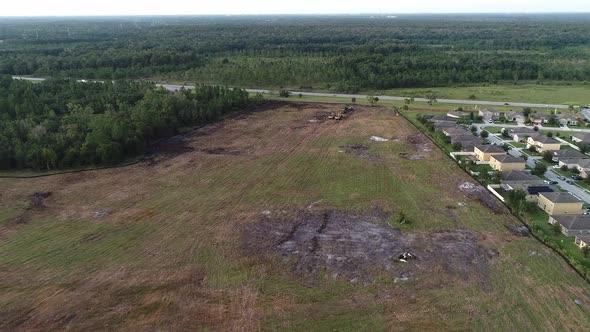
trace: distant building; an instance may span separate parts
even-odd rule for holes
[[[517,112],[507,112],[505,116],[506,120],[510,122],[515,122],[518,124],[524,124],[526,120],[526,118],[523,113]]]
[[[561,146],[560,142],[552,138],[542,135],[537,134],[532,136],[528,137],[527,142],[527,149],[534,145],[537,152],[542,153],[546,151],[555,151],[560,150]]]
[[[526,167],[526,163],[524,159],[515,157],[511,155],[505,154],[503,155],[492,155],[490,158],[490,166],[494,169],[501,172],[508,171],[523,171]]]
[[[481,109],[478,113],[483,119],[490,120],[497,120],[502,116],[505,114],[494,109]]]
[[[494,145],[479,145],[474,147],[474,153],[476,158],[481,161],[489,161],[492,156],[502,155],[506,155],[506,151],[502,148],[498,146]]]
[[[575,238],[575,242],[577,246],[581,249],[582,249],[585,247],[586,247],[590,246],[590,235],[577,235]]]
[[[568,193],[540,193],[538,201],[538,207],[547,213],[552,216],[569,214],[567,215],[577,215],[582,214],[583,202],[575,197]]]
[[[590,235],[590,216],[586,215],[557,215],[549,217],[549,223],[554,224],[558,223],[561,227],[561,231],[564,235],[569,236]]]
[[[576,126],[579,124],[577,118],[569,114],[561,114],[557,115],[557,117],[558,122],[562,125],[571,126]]]
[[[575,143],[579,143],[590,144],[590,133],[576,133],[571,136],[571,140]]]
[[[548,115],[540,113],[536,113],[530,116],[531,121],[534,125],[538,125],[546,123],[548,123],[549,117]]]
[[[534,130],[529,128],[524,127],[522,128],[514,128],[509,130],[509,134],[515,142],[525,142],[527,137],[537,133]]]
[[[553,159],[551,159],[555,162],[560,162],[561,160],[576,159],[590,159],[590,156],[587,155],[576,150],[560,150],[556,151],[553,151]]]

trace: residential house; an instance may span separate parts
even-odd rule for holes
[[[568,164],[568,168],[574,168],[578,170],[580,174],[581,177],[586,178],[590,175],[590,159],[579,159],[575,161],[567,161],[572,164]]]
[[[457,121],[458,120],[454,118],[450,118],[445,115],[437,115],[433,116],[429,116],[428,120],[434,123],[441,122],[449,122],[456,123]]]
[[[471,132],[464,128],[456,125],[455,127],[443,128],[441,130],[444,135],[448,136],[467,135],[473,135]]]
[[[585,178],[590,174],[590,159],[563,159],[559,161],[559,167],[567,166],[568,169],[577,169],[581,176]]]
[[[561,227],[561,231],[564,235],[569,236],[586,235],[590,235],[590,216],[581,214],[579,215],[560,215],[550,216],[549,221],[550,224],[554,224],[558,223]]]
[[[538,207],[545,211],[547,213],[552,216],[561,215],[577,215],[582,214],[583,202],[575,197],[568,193],[558,192],[552,193],[539,193],[538,203]]]
[[[586,107],[582,107],[581,110],[582,117],[583,117],[586,122],[589,122],[590,120],[590,108]]]
[[[561,160],[576,159],[590,159],[590,156],[587,155],[576,150],[568,150],[570,149],[566,150],[553,151],[553,162],[560,162]]]
[[[533,125],[537,126],[539,125],[548,123],[549,117],[549,115],[544,114],[540,113],[536,113],[528,117],[530,118]]]
[[[558,122],[562,125],[569,126],[576,126],[580,123],[578,123],[578,119],[575,116],[568,114],[561,114],[557,115],[557,117]]]
[[[571,136],[571,140],[575,143],[577,143],[590,144],[590,133],[576,133]]]
[[[454,122],[440,121],[438,122],[432,122],[435,129],[440,130],[442,130],[448,128],[456,128],[459,126]]]
[[[527,142],[527,149],[534,145],[537,152],[542,153],[546,151],[555,151],[560,150],[561,146],[560,142],[552,138],[542,135],[539,134],[528,137]]]
[[[490,158],[490,166],[494,169],[501,172],[508,171],[514,171],[525,170],[526,166],[526,161],[522,158],[518,158],[508,154],[502,155],[492,155]]]
[[[575,242],[577,246],[581,249],[582,249],[585,247],[590,246],[590,235],[577,235],[575,238]]]
[[[490,161],[491,156],[506,155],[506,151],[502,148],[496,145],[479,145],[474,147],[474,153],[476,158],[481,161]]]
[[[447,117],[455,119],[459,119],[469,117],[471,113],[467,112],[457,111],[451,111],[447,113]]]
[[[523,113],[513,111],[511,112],[506,113],[505,117],[507,121],[511,122],[515,122],[520,125],[525,123],[526,119],[526,118]]]
[[[478,114],[484,119],[487,120],[497,120],[502,116],[505,114],[502,112],[500,112],[494,109],[481,109]]]
[[[523,171],[508,171],[502,173],[503,183],[522,183],[532,185],[538,184],[543,182],[540,178],[527,172]]]
[[[539,194],[544,193],[551,193],[555,191],[548,186],[546,185],[540,185],[538,186],[528,186],[524,191],[526,194],[525,199],[530,202],[538,203],[539,195]]]
[[[515,142],[526,142],[526,138],[536,133],[534,130],[526,127],[521,127],[523,128],[514,128],[509,130],[509,134]]]

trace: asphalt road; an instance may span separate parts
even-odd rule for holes
[[[522,103],[517,102],[503,101],[500,102],[488,101],[462,100],[446,99],[437,99],[437,103],[448,104],[470,105],[493,106],[504,106],[525,107],[538,108],[561,109],[568,109],[570,105],[548,104]],[[353,98],[360,99],[366,99],[368,95],[356,94],[345,94],[323,93],[289,90],[293,95],[297,95],[321,97],[335,97],[351,99]],[[182,85],[166,84],[156,84],[170,91],[179,90],[182,88],[191,89],[195,87],[191,85]],[[403,101],[408,97],[386,96],[377,96],[380,100],[393,101]],[[262,89],[244,89],[251,93],[262,93],[266,94],[271,93],[278,93],[278,91],[274,91]],[[42,78],[38,78],[14,76],[12,78],[35,81],[42,81],[46,79]],[[429,100],[425,98],[415,98],[415,101],[422,102],[428,102]]]

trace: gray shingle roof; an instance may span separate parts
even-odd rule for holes
[[[491,158],[495,159],[502,163],[525,163],[525,161],[524,159],[515,157],[507,154],[508,155],[504,155],[492,156]]]
[[[503,173],[503,177],[504,181],[530,181],[541,180],[540,178],[524,171],[509,171]]]
[[[541,193],[540,195],[544,196],[545,197],[549,200],[554,203],[582,203],[582,201],[580,200],[568,193],[564,193],[561,192],[557,193]]]
[[[590,230],[590,216],[586,215],[560,215],[556,216],[553,216],[553,219],[560,223],[562,226],[568,230],[577,230],[575,231],[584,230]]]
[[[505,150],[502,148],[496,145],[490,145],[477,145],[476,147],[481,151],[485,153],[505,153]]]

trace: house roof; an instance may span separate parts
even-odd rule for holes
[[[590,134],[588,133],[576,133],[571,136],[574,137],[579,140],[587,142],[590,141]]]
[[[552,138],[546,136],[544,135],[538,134],[536,135],[531,135],[530,137],[536,142],[538,142],[544,144],[561,144],[560,142]]]
[[[552,193],[541,193],[540,195],[544,196],[545,197],[549,200],[554,203],[582,203],[582,201],[580,200],[568,193],[556,192]]]
[[[481,109],[479,112],[482,114],[488,114],[490,115],[495,114],[499,114],[499,112],[495,109],[489,109],[485,108],[487,109]]]
[[[481,138],[475,136],[470,134],[461,134],[459,135],[455,135],[451,136],[451,139],[452,143],[459,142],[478,142],[475,144],[480,144],[481,142]]]
[[[524,118],[525,116],[521,112],[517,112],[511,111],[513,112],[508,112],[506,115],[507,118],[515,118],[519,117]]]
[[[548,119],[549,117],[549,115],[541,113],[536,113],[532,115],[532,118],[537,119]]]
[[[455,122],[441,121],[440,122],[436,122],[434,123],[434,127],[438,129],[455,128],[459,128],[459,124],[458,126]]]
[[[561,119],[565,119],[571,121],[577,121],[577,118],[569,114],[560,114],[556,116],[558,117],[556,118]]]
[[[560,161],[567,165],[576,165],[582,168],[586,168],[590,167],[590,159],[564,159]]]
[[[468,135],[472,135],[471,132],[466,129],[462,127],[457,126],[455,127],[440,128],[449,135],[464,135],[462,134]]]
[[[509,171],[503,173],[503,177],[504,181],[529,181],[540,180],[540,178],[527,172],[523,171]]]
[[[536,133],[533,129],[526,127],[518,127],[516,128],[511,128],[509,132],[512,133]]]
[[[524,159],[515,157],[511,155],[505,154],[507,155],[502,155],[492,156],[491,158],[495,159],[500,162],[503,163],[525,163],[525,161]]]
[[[469,112],[455,111],[449,111],[447,114],[447,116],[451,116],[462,117],[469,116],[470,114]]]
[[[448,117],[445,115],[435,115],[430,118],[430,121],[438,121],[451,122],[456,123],[457,121],[457,119],[455,119]]]
[[[552,154],[560,159],[590,159],[590,156],[575,150],[559,150],[552,152],[554,153]]]
[[[504,149],[496,145],[490,145],[478,145],[474,147],[485,153],[506,153]]]
[[[581,241],[587,244],[590,244],[590,235],[577,235],[576,238]]]
[[[559,215],[557,216],[552,216],[552,218],[561,224],[565,228],[569,230],[590,230],[590,216],[586,215]]]
[[[528,194],[531,195],[537,195],[540,193],[545,193],[554,192],[554,190],[547,186],[529,186],[527,189]]]

